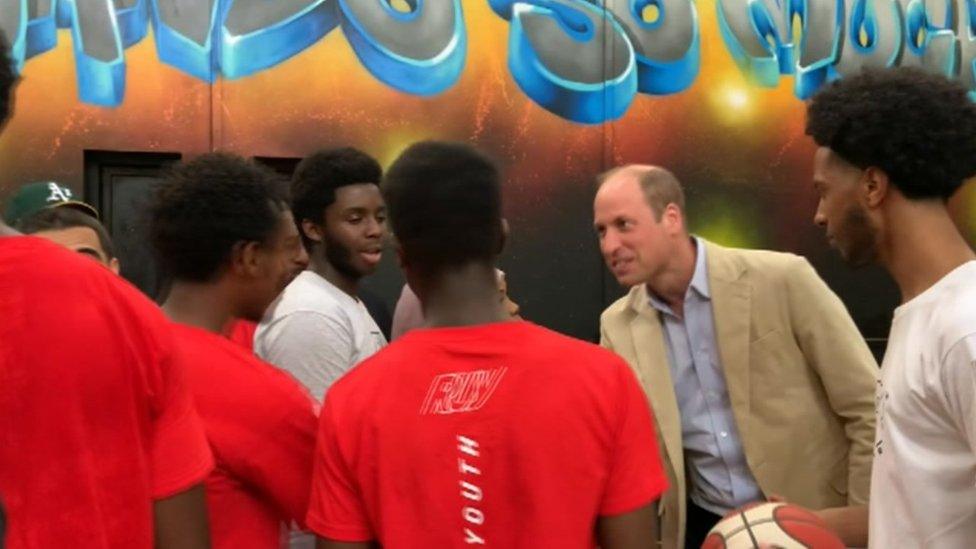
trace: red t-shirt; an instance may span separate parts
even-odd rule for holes
[[[257,323],[243,319],[234,319],[226,329],[225,336],[231,341],[237,344],[248,351],[253,353],[254,339],[257,327]]]
[[[593,547],[596,517],[626,513],[653,502],[666,488],[648,402],[627,364],[608,351],[525,322],[508,322],[472,327],[414,330],[356,367],[329,389],[322,411],[308,526],[321,536],[338,541],[376,540],[389,547],[451,547],[482,543],[495,547]]]
[[[311,396],[289,375],[262,361],[236,344],[219,335],[194,327],[176,324],[175,331],[179,346],[191,362],[187,377],[216,460],[216,469],[205,482],[212,540],[214,548],[279,548],[282,540],[282,523],[296,522],[303,526],[308,504],[317,422]]]
[[[0,242],[0,496],[8,516],[7,548],[85,547],[90,548],[149,548],[154,545],[152,500],[168,497],[202,482],[214,463],[185,383],[183,361],[173,346],[171,327],[158,308],[133,287],[96,262],[44,240],[28,237],[1,237]]]

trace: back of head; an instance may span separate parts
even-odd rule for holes
[[[848,163],[860,168],[875,167],[884,171],[898,190],[909,199],[948,199],[976,169],[976,106],[963,86],[946,78],[914,68],[892,68],[880,70],[867,70],[858,75],[841,79],[825,87],[815,95],[808,107],[806,132],[819,146],[828,148]]]
[[[230,259],[235,246],[242,242],[266,242],[276,233],[283,211],[287,210],[287,195],[283,181],[272,171],[235,155],[217,152],[203,155],[175,167],[156,191],[150,210],[150,240],[160,265],[165,274],[173,279],[191,282],[211,282],[219,276]]]
[[[472,147],[463,143],[420,142],[408,148],[391,166],[383,181],[383,191],[394,233],[403,251],[404,258],[409,267],[420,272],[430,273],[475,262],[491,264],[501,248],[503,236],[499,172],[491,160]]]
[[[90,215],[72,208],[59,207],[45,209],[16,223],[13,227],[25,234],[31,234],[49,231],[56,231],[80,227],[88,228],[95,232],[102,249],[109,260],[115,257],[114,248],[110,237],[104,226],[96,219]]]
[[[299,163],[292,178],[290,191],[292,211],[299,226],[304,219],[319,223],[323,222],[323,213],[335,200],[337,189],[349,185],[365,183],[373,183],[378,185],[382,176],[382,168],[376,160],[358,149],[348,147],[318,151],[308,156]],[[303,241],[307,248],[313,242],[302,233]]]

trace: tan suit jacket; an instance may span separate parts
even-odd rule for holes
[[[840,299],[830,290],[805,259],[791,254],[726,248],[705,241],[708,274],[717,344],[733,413],[747,462],[763,494],[783,496],[789,501],[814,509],[867,503],[874,436],[874,398],[878,366]],[[660,315],[650,304],[645,284],[640,284],[608,308],[601,316],[601,344],[622,356],[635,371],[647,395],[655,417],[661,451],[671,486],[659,504],[662,544],[666,548],[684,547],[686,484],[680,415],[671,378]]]

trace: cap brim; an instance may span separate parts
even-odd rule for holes
[[[52,208],[69,207],[87,214],[93,217],[97,220],[101,220],[97,210],[92,206],[84,202],[68,200],[70,201],[64,201],[48,206],[48,208]]]

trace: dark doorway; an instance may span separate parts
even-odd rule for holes
[[[179,153],[158,153],[85,150],[84,155],[85,176],[84,183],[85,200],[98,208],[103,221],[111,236],[121,265],[121,275],[157,302],[164,296],[165,282],[158,270],[146,237],[146,213],[153,189],[161,181],[168,167],[182,159]]]

